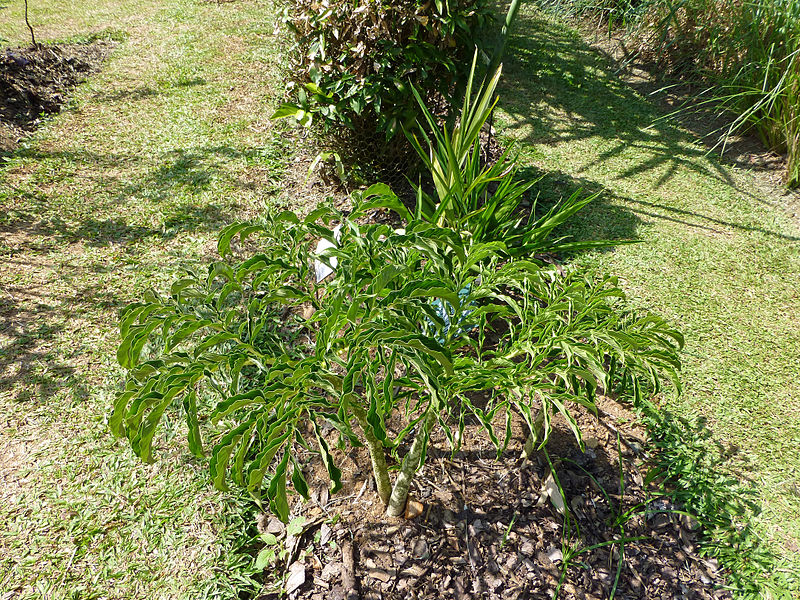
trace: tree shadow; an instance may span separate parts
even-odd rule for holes
[[[208,146],[190,150],[178,149],[166,152],[163,156],[160,165],[130,184],[122,186],[117,193],[120,198],[139,196],[158,202],[167,200],[177,191],[183,191],[193,194],[199,194],[211,189],[215,183],[221,182],[235,189],[252,190],[256,185],[244,177],[233,173],[225,168],[228,162],[242,160],[247,164],[257,164],[265,158],[264,148],[238,148],[226,145]]]
[[[230,207],[205,198],[234,194],[236,190],[254,190],[264,183],[248,178],[248,167],[271,164],[272,157],[270,148],[238,148],[223,144],[186,150],[178,149],[165,152],[154,162],[135,154],[123,153],[103,154],[85,150],[50,151],[41,149],[21,148],[5,155],[10,159],[19,158],[38,164],[50,163],[53,170],[80,174],[80,179],[103,191],[102,212],[118,212],[118,216],[93,216],[71,219],[68,213],[53,209],[50,190],[40,185],[16,189],[7,184],[7,195],[15,200],[5,215],[4,228],[54,236],[59,241],[83,240],[93,246],[132,242],[154,237],[170,239],[184,232],[215,232],[234,218],[232,201]],[[124,214],[124,206],[137,199],[155,204],[153,212],[161,221],[157,226],[131,222]],[[243,162],[246,168],[238,168]]]
[[[621,241],[639,238],[641,226],[656,220],[669,221],[706,235],[723,235],[735,232],[755,232],[777,239],[796,243],[800,238],[753,223],[743,223],[706,214],[702,207],[675,207],[667,199],[645,200],[615,192],[588,173],[610,171],[615,180],[647,179],[655,190],[666,185],[681,171],[693,172],[707,180],[711,179],[763,204],[767,201],[750,191],[738,188],[727,168],[673,121],[666,118],[663,109],[643,97],[615,73],[611,56],[583,41],[577,33],[534,13],[521,15],[513,31],[501,86],[501,107],[508,121],[503,133],[525,145],[571,143],[575,149],[590,143],[602,150],[568,172],[527,166],[520,170],[520,177],[541,179],[530,194],[537,199],[536,214],[578,191],[583,196],[596,195],[596,199],[557,232],[578,241],[597,240]],[[619,164],[622,156],[629,162]]]
[[[706,82],[698,80],[690,75],[686,78],[683,73],[668,71],[651,56],[646,56],[636,47],[636,43],[629,45],[624,35],[614,34],[601,41],[596,30],[592,47],[612,65],[617,73],[623,73],[627,84],[643,97],[649,98],[686,130],[711,153],[717,153],[727,162],[740,168],[768,171],[785,171],[786,156],[768,148],[751,127],[734,128],[735,133],[730,136],[725,136],[740,115],[733,106],[714,99]]]
[[[97,92],[92,97],[95,102],[104,103],[115,103],[129,101],[137,101],[159,96],[162,92],[150,86],[139,86],[131,89],[123,89],[110,92]]]
[[[159,96],[165,94],[170,89],[178,89],[206,85],[207,81],[203,77],[189,78],[182,77],[171,83],[161,86],[158,88],[148,85],[142,85],[131,88],[121,89],[109,92],[103,91],[97,92],[92,95],[93,101],[99,103],[114,103],[130,101],[138,101]]]
[[[770,237],[791,242],[800,241],[800,237],[784,234],[764,227],[742,224],[704,214],[699,210],[687,210],[671,206],[664,202],[652,202],[618,194],[593,179],[572,176],[560,170],[546,170],[533,166],[527,166],[519,170],[520,177],[527,180],[535,179],[539,182],[534,186],[532,195],[536,202],[536,214],[540,215],[563,199],[576,193],[582,197],[595,196],[594,200],[571,220],[556,232],[575,241],[608,240],[613,242],[638,239],[640,227],[648,221],[663,220],[679,224],[696,231],[709,234],[724,235],[731,231],[757,232]]]
[[[7,284],[0,293],[0,391],[12,393],[17,402],[46,402],[61,390],[69,390],[69,396],[73,402],[82,401],[89,397],[90,392],[76,366],[68,362],[55,347],[60,338],[75,332],[69,332],[67,325],[68,312],[78,307],[93,308],[107,304],[111,307],[116,303],[104,295],[99,285],[77,291],[67,298],[52,289],[47,280],[34,284]],[[4,258],[5,268],[42,268],[41,264],[34,264],[34,259],[18,256]]]
[[[637,158],[615,177],[621,179],[657,175],[654,185],[657,189],[669,182],[679,171],[688,170],[736,187],[727,169],[717,161],[709,159],[705,150],[697,146],[692,138],[666,119],[658,107],[646,100],[616,75],[608,58],[580,38],[578,34],[537,14],[521,14],[513,30],[500,87],[501,107],[510,121],[507,132],[521,141],[529,143],[552,144],[598,138],[607,142],[597,159],[590,159],[577,169],[580,173],[619,157],[630,148],[638,149]]]
[[[74,290],[55,283],[67,276],[48,256],[55,250],[65,257],[73,250],[64,245],[79,242],[90,248],[174,239],[185,233],[205,233],[213,235],[234,218],[235,204],[216,200],[223,194],[235,194],[237,189],[250,189],[253,184],[240,174],[250,165],[260,166],[272,160],[269,148],[240,148],[220,145],[166,152],[155,159],[124,152],[104,154],[85,150],[52,151],[45,148],[19,148],[5,155],[26,164],[47,166],[45,178],[36,173],[17,190],[14,179],[4,178],[1,194],[4,209],[0,226],[0,259],[11,276],[4,277],[0,295],[0,393],[10,392],[20,401],[37,400],[44,403],[67,388],[74,399],[87,398],[85,356],[69,356],[69,338],[82,335],[73,320],[78,313],[115,313],[121,301],[116,292],[106,290],[96,276],[76,281]],[[152,202],[152,222],[142,222],[141,211],[128,215],[125,209],[140,201]],[[70,178],[80,178],[79,186],[65,194]],[[96,189],[103,197],[80,197]],[[109,271],[119,268],[115,264],[108,264]],[[73,213],[69,202],[78,208]],[[137,247],[132,252],[147,251]]]

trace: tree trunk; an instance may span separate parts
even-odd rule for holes
[[[24,12],[25,22],[27,26],[30,31],[32,41],[32,45],[37,48],[37,43],[35,39],[34,31],[29,21],[28,16],[28,2],[29,1],[25,0],[24,5]]]

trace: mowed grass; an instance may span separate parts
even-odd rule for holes
[[[679,415],[705,418],[723,452],[719,469],[752,483],[761,512],[751,522],[756,533],[777,556],[776,571],[800,573],[800,358],[800,224],[798,196],[786,195],[762,174],[736,169],[711,155],[673,121],[657,119],[664,113],[616,76],[611,64],[566,26],[527,9],[514,27],[501,96],[500,130],[507,140],[516,140],[524,163],[531,174],[543,174],[542,199],[552,201],[580,188],[600,195],[568,231],[579,238],[642,239],[643,243],[577,257],[576,262],[619,276],[634,304],[669,318],[685,332],[687,345],[683,355],[685,394],[665,399],[665,408]]]
[[[87,39],[95,34],[120,41],[101,72],[77,88],[68,107],[12,153],[0,157],[0,405],[0,598],[177,598],[232,597],[249,586],[250,558],[237,550],[253,529],[245,507],[230,495],[216,493],[208,483],[207,466],[192,459],[181,443],[181,423],[170,424],[157,464],[145,466],[107,432],[106,422],[114,392],[123,378],[114,358],[118,309],[214,253],[216,234],[225,223],[256,214],[280,199],[278,182],[293,152],[268,120],[280,82],[273,4],[247,0],[224,4],[199,0],[141,1],[101,0],[97,2],[31,2],[31,19],[40,42]],[[27,45],[28,39],[19,1],[0,10],[0,37],[4,46]]]
[[[252,525],[241,503],[210,488],[205,468],[183,449],[181,423],[169,424],[157,464],[144,465],[108,433],[105,422],[121,373],[114,360],[117,310],[151,287],[164,287],[179,271],[213,255],[216,233],[225,222],[259,213],[271,204],[303,200],[282,197],[281,178],[294,150],[268,122],[280,82],[272,5],[248,0],[234,2],[102,0],[96,3],[30,3],[39,41],[85,39],[96,33],[120,41],[103,70],[75,91],[73,103],[0,164],[0,438],[0,594],[16,598],[169,598],[232,597],[249,586],[249,557],[238,550]],[[754,482],[762,511],[753,524],[787,569],[800,568],[800,398],[794,380],[800,370],[800,230],[783,208],[787,201],[757,176],[722,165],[671,122],[655,121],[660,111],[613,75],[610,66],[568,29],[530,13],[522,14],[507,58],[500,121],[504,136],[518,140],[529,171],[547,173],[541,193],[549,199],[569,195],[577,186],[601,195],[570,231],[578,237],[644,238],[645,243],[580,257],[577,261],[620,276],[636,305],[672,318],[687,333],[683,397],[666,399],[667,407],[685,415],[706,416],[727,457],[721,468]],[[0,37],[5,45],[25,45],[28,40],[19,2],[0,10]]]

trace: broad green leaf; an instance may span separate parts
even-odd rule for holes
[[[217,404],[211,415],[212,420],[216,421],[227,416],[232,413],[241,408],[255,404],[260,403],[264,401],[263,392],[259,389],[255,389],[248,392],[232,396]]]
[[[304,527],[306,523],[306,516],[300,515],[291,520],[287,526],[286,531],[287,535],[292,536],[298,536],[304,531]]]
[[[287,449],[277,467],[274,475],[271,480],[267,491],[267,495],[271,511],[284,523],[288,523],[289,508],[286,493],[286,473],[289,456],[289,450]]]
[[[277,559],[275,548],[268,545],[260,550],[256,558],[255,567],[259,572],[274,564]]]
[[[292,483],[296,491],[306,500],[310,499],[308,485],[302,471],[295,462],[292,477]]]

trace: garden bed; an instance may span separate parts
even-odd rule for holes
[[[40,123],[43,115],[58,113],[67,101],[69,92],[89,75],[99,70],[101,64],[108,55],[112,46],[109,41],[96,41],[89,44],[36,45],[25,48],[9,48],[0,54],[0,150],[8,150],[14,147],[20,138],[36,128]]]
[[[723,576],[716,562],[698,556],[697,524],[668,499],[646,488],[643,479],[646,473],[642,450],[646,445],[646,435],[626,408],[605,397],[599,404],[604,415],[600,421],[590,414],[575,412],[588,449],[582,453],[564,422],[556,427],[548,447],[569,508],[569,524],[547,496],[550,468],[544,454],[520,467],[521,426],[503,460],[498,462],[490,441],[477,427],[467,428],[462,449],[452,457],[442,436],[435,440],[424,470],[416,477],[409,506],[419,515],[406,519],[388,519],[372,487],[368,455],[357,449],[340,458],[346,488],[331,498],[323,487],[313,491],[310,504],[296,503],[292,514],[302,524],[303,533],[286,538],[283,524],[266,514],[258,525],[263,534],[275,534],[279,545],[287,550],[288,559],[277,567],[276,587],[260,595],[261,600],[271,599],[288,590],[290,597],[312,600],[355,599],[457,598],[594,600],[603,598],[730,599],[730,593],[719,588]]]

